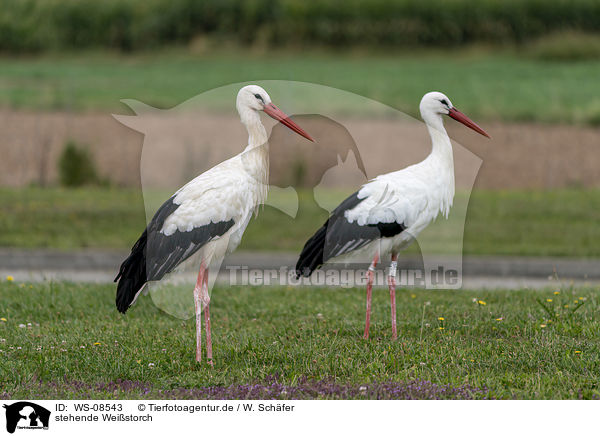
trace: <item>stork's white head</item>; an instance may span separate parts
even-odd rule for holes
[[[423,120],[428,124],[435,127],[442,121],[442,115],[447,115],[486,137],[490,138],[490,136],[480,127],[467,116],[455,108],[448,97],[444,94],[440,92],[430,92],[424,95],[420,103],[420,110]]]
[[[453,107],[449,98],[444,94],[440,92],[430,92],[424,95],[420,103],[420,111],[423,118],[432,113],[442,115],[449,115],[449,109]]]
[[[237,96],[236,105],[238,112],[243,123],[247,125],[251,123],[260,122],[257,116],[258,111],[263,111],[269,116],[285,125],[292,130],[304,137],[314,142],[312,138],[283,112],[272,103],[269,95],[262,87],[255,85],[248,85],[240,89]]]
[[[259,111],[263,110],[265,106],[271,103],[271,99],[267,92],[262,87],[255,85],[249,85],[240,89],[237,96],[236,106],[240,115],[247,110]]]

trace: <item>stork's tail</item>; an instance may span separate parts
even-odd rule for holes
[[[300,255],[296,265],[296,277],[298,278],[302,276],[309,277],[315,269],[321,266],[324,262],[324,252],[326,240],[327,228],[329,223],[329,219],[306,243]]]
[[[117,308],[121,313],[125,313],[135,300],[143,288],[147,281],[146,264],[147,231],[145,230],[133,247],[128,258],[124,260],[120,267],[119,272],[114,281],[118,281],[116,297],[116,304]]]

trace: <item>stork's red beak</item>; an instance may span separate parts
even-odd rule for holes
[[[313,142],[315,141],[301,128],[286,115],[286,114],[273,104],[269,103],[263,109],[265,113],[274,119],[280,122],[286,126],[300,135]]]
[[[454,107],[449,109],[448,115],[452,118],[479,133],[484,136],[491,139],[491,137],[480,127],[468,117]]]

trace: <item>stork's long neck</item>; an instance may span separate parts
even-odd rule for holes
[[[429,156],[442,164],[453,170],[453,152],[450,139],[444,127],[441,117],[437,117],[434,123],[426,122],[427,127],[432,143],[432,150]]]
[[[265,202],[267,196],[269,173],[269,155],[268,136],[257,111],[249,109],[240,112],[240,117],[248,132],[248,144],[241,155],[245,170],[256,182],[257,191],[257,205]]]
[[[240,111],[240,117],[242,122],[246,128],[248,133],[248,144],[245,150],[247,150],[267,144],[268,136],[257,111],[248,108]]]
[[[432,141],[432,150],[426,160],[430,165],[440,187],[440,191],[442,194],[441,203],[441,212],[447,215],[452,204],[455,191],[453,152],[450,139],[444,127],[442,116],[438,114],[422,114]]]

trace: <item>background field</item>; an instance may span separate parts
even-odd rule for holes
[[[214,369],[195,363],[194,322],[175,319],[157,310],[146,296],[124,317],[113,309],[114,290],[113,286],[60,284],[32,285],[3,282],[0,286],[0,398],[395,398],[519,398],[536,399],[599,398],[600,392],[598,381],[598,290],[573,290],[468,292],[464,291],[401,291],[398,298],[399,341],[390,341],[389,300],[387,290],[374,291],[372,337],[367,343],[361,337],[364,326],[364,290],[355,289],[306,289],[271,287],[229,289],[215,288],[211,304],[215,365]]]
[[[172,50],[149,54],[124,55],[101,53],[78,55],[59,54],[1,60],[0,65],[0,106],[29,110],[106,111],[128,112],[119,102],[123,98],[136,99],[160,108],[169,108],[210,89],[232,83],[272,79],[304,81],[335,87],[380,101],[419,118],[418,103],[423,95],[433,89],[442,90],[454,99],[464,112],[479,120],[525,121],[600,124],[600,103],[597,84],[592,78],[600,75],[600,57],[573,63],[562,61],[539,61],[501,48],[494,50],[451,51],[447,52],[433,51],[384,54],[348,53],[332,56],[329,52],[304,51],[299,55],[275,51],[257,52],[234,49],[229,51],[195,54],[185,50]]]
[[[588,224],[600,220],[600,195],[599,191],[569,190],[538,192],[498,191],[480,191],[473,192],[470,199],[465,228],[464,253],[468,255],[506,255],[596,257],[600,256],[600,249],[595,242],[600,238],[600,227]],[[133,190],[82,189],[73,190],[29,188],[24,190],[0,189],[0,202],[13,205],[0,214],[0,246],[33,248],[40,247],[66,250],[84,248],[117,249],[128,250],[138,238],[145,225],[144,206],[140,194]],[[248,226],[240,250],[274,250],[299,252],[306,239],[327,219],[327,212],[310,200],[309,192],[299,191],[300,209],[304,212],[293,218],[267,205]],[[438,241],[434,249],[443,254],[453,232],[459,231],[460,222],[450,221],[450,228],[441,217],[439,226],[426,230],[431,239]],[[328,202],[333,204],[344,199],[347,193],[331,191]],[[169,194],[156,193],[154,203],[158,206]],[[460,203],[468,200],[465,194],[459,193],[455,202]]]
[[[600,60],[588,60],[575,63],[533,60],[505,50],[498,56],[479,51],[441,53],[434,50],[418,56],[403,54],[395,56],[348,54],[333,57],[327,53],[310,52],[300,57],[279,52],[247,53],[237,48],[228,54],[195,55],[186,50],[177,49],[150,54],[123,55],[98,52],[90,54],[48,54],[41,57],[5,59],[0,65],[0,105],[17,111],[105,111],[128,112],[118,102],[122,97],[136,98],[159,107],[167,108],[212,87],[251,78],[306,80],[337,87],[371,97],[415,115],[415,101],[432,86],[444,90],[461,102],[460,108],[478,120],[578,123],[596,124],[600,110],[600,101],[596,83],[589,78],[600,75]],[[588,225],[598,220],[599,192],[595,189],[570,189],[555,191],[505,191],[477,191],[471,200],[465,233],[465,253],[542,256],[599,256],[595,241],[598,227]],[[132,190],[121,190],[114,186],[110,189],[0,189],[3,204],[12,205],[0,211],[0,245],[11,247],[43,247],[69,249],[86,247],[109,248],[128,248],[137,237],[144,223],[142,196]],[[294,223],[268,207],[249,228],[241,249],[298,250],[305,239],[325,216],[309,204],[315,214],[302,215]],[[14,141],[4,145],[14,148]]]

